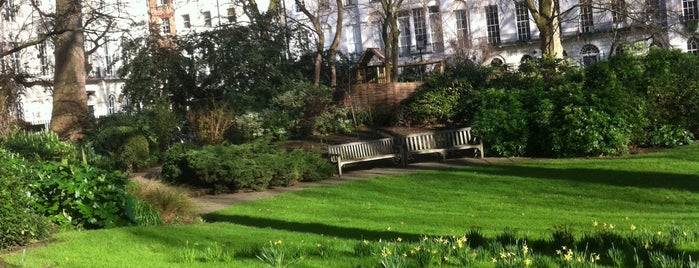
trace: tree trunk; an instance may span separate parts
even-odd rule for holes
[[[86,74],[85,65],[84,36],[82,26],[82,0],[56,0],[56,16],[55,27],[60,34],[54,37],[55,50],[54,54],[56,63],[54,76],[53,105],[51,124],[51,130],[58,134],[61,138],[74,141],[82,138],[83,131],[90,119],[87,103],[87,96],[85,86]]]
[[[559,59],[563,58],[563,48],[561,42],[561,35],[559,21],[560,21],[559,6],[559,0],[525,0],[524,3],[529,10],[536,25],[540,32],[540,49],[542,50],[542,54],[551,56]]]
[[[336,31],[328,53],[328,61],[330,68],[330,87],[334,88],[337,87],[337,82],[336,59],[335,60],[337,48],[339,46],[342,30],[344,9],[342,6],[343,0],[336,0],[337,12]]]
[[[563,49],[561,41],[561,34],[560,30],[558,26],[558,19],[556,16],[555,18],[542,25],[538,27],[540,31],[540,47],[542,54],[551,56],[555,58],[563,58]]]

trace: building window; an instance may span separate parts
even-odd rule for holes
[[[645,12],[649,20],[656,20],[664,18],[662,12],[663,10],[661,5],[665,3],[665,0],[646,0],[645,8],[646,10]]]
[[[626,5],[625,0],[612,0],[611,7],[611,8],[613,23],[622,23],[626,21],[627,13],[627,9]]]
[[[589,0],[581,0],[580,5],[580,31],[583,33],[587,33],[592,32],[593,28],[594,30],[593,13],[592,6]]]
[[[170,29],[170,19],[168,18],[161,18],[160,30],[162,35],[169,35],[171,34]]]
[[[526,5],[522,2],[516,2],[516,21],[518,37],[518,41],[526,41],[531,40],[530,26],[529,21],[529,11]]]
[[[699,19],[699,12],[697,4],[697,0],[684,0],[682,1],[683,9],[683,17],[685,21],[690,21]]]
[[[184,14],[186,15],[182,15],[183,24],[184,28],[188,29],[191,28],[191,23],[189,14]]]
[[[587,66],[588,66],[599,61],[600,59],[600,52],[599,50],[596,46],[589,44],[583,46],[580,52],[581,57],[582,65]]]
[[[443,52],[444,50],[443,34],[442,25],[442,20],[440,12],[438,6],[430,6],[429,9],[430,31],[430,42],[431,40],[432,51],[437,52]]]
[[[410,51],[412,46],[412,36],[410,24],[410,12],[406,11],[400,11],[397,17],[398,25],[400,31],[399,42],[399,55],[402,56],[410,55]]]
[[[694,38],[690,38],[687,42],[687,52],[695,55],[699,55],[699,38],[693,37]]]
[[[456,10],[455,13],[456,17],[456,21],[457,39],[460,45],[464,46],[470,43],[469,20],[467,10]]]
[[[208,11],[204,11],[206,12],[202,12],[202,14],[204,21],[204,26],[207,27],[212,27],[211,13]]]
[[[383,36],[383,23],[380,22],[382,21],[376,20],[378,21],[374,21],[371,25],[371,27],[373,30],[371,35],[373,40],[375,45],[376,43],[376,47],[380,48],[382,50],[384,49]]]
[[[49,75],[49,56],[47,53],[47,47],[46,42],[43,42],[37,45],[39,62],[40,62],[40,74],[44,76]]]
[[[426,51],[428,39],[427,41],[427,35],[424,10],[421,8],[417,8],[412,10],[413,20],[414,26],[414,30],[416,45],[416,49],[422,52]]]
[[[108,104],[107,102],[108,108],[108,114],[112,114],[116,113],[116,98],[114,94],[110,94],[108,97]]]
[[[19,52],[15,52],[10,54],[11,66],[12,68],[15,72],[19,72],[20,66],[20,57]],[[11,42],[10,45],[10,49],[16,49],[18,45],[14,42]]]
[[[355,6],[356,4],[356,0],[344,0],[344,6]]]
[[[229,23],[235,23],[237,19],[237,17],[236,13],[235,8],[228,8],[227,11],[227,18]]]
[[[346,30],[345,34],[346,38],[347,50],[348,54],[359,53],[361,49],[360,47],[361,45],[360,27],[357,25],[349,25],[345,28]]]
[[[300,1],[295,1],[296,5],[295,3],[295,11],[298,12],[302,12],[302,8],[300,7],[305,6],[305,2],[302,0]]]
[[[488,44],[497,44],[501,42],[500,36],[500,32],[499,17],[498,12],[497,5],[490,5],[485,7],[487,28],[488,40]]]
[[[6,21],[15,21],[16,17],[17,7],[16,8],[13,2],[15,2],[12,0],[6,0],[4,8],[3,7],[4,12],[3,16]]]

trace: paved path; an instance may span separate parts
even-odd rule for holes
[[[296,191],[318,186],[335,185],[356,180],[363,180],[377,177],[418,172],[428,170],[437,170],[461,167],[468,165],[486,165],[510,163],[522,160],[527,158],[485,158],[481,159],[465,158],[459,158],[455,159],[448,159],[442,162],[427,162],[411,163],[405,168],[394,166],[386,166],[345,171],[342,177],[335,175],[329,179],[317,182],[300,182],[295,185],[288,187],[275,187],[262,192],[258,192],[250,190],[245,190],[231,194],[205,195],[192,198],[197,204],[200,214],[206,214],[220,210],[236,204],[267,198],[274,196],[281,193]],[[131,177],[156,178],[159,176],[159,168],[154,168],[144,172],[138,173],[134,173]]]

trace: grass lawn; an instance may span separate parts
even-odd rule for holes
[[[555,226],[567,225],[577,237],[592,230],[595,222],[600,226],[611,224],[621,233],[629,232],[632,225],[640,231],[669,233],[673,228],[696,236],[699,227],[699,144],[650,154],[604,159],[535,160],[507,165],[475,166],[356,181],[337,186],[317,188],[283,194],[267,199],[235,206],[207,216],[206,223],[181,226],[115,228],[107,230],[60,232],[49,243],[21,251],[2,254],[6,262],[34,267],[264,267],[256,257],[259,248],[280,241],[288,252],[300,252],[305,257],[297,263],[296,267],[380,267],[379,255],[356,257],[353,249],[363,241],[393,240],[418,241],[424,236],[462,236],[472,228],[478,228],[487,237],[494,237],[507,229],[516,230],[518,236],[533,240],[548,240]],[[695,239],[678,246],[688,254],[699,258],[699,243]]]

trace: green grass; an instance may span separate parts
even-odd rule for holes
[[[363,238],[370,241],[402,239],[416,242],[423,236],[462,236],[473,227],[478,227],[488,237],[493,237],[507,228],[516,229],[519,235],[541,240],[549,238],[554,226],[568,225],[579,235],[592,229],[593,222],[612,224],[619,230],[628,231],[631,225],[650,232],[662,231],[667,232],[674,227],[693,233],[699,230],[699,144],[676,149],[644,155],[605,159],[535,160],[508,165],[468,166],[459,169],[427,171],[420,173],[350,182],[339,186],[322,187],[283,194],[267,199],[235,206],[205,217],[209,223],[166,227],[134,227],[92,231],[75,231],[56,234],[51,242],[28,250],[1,255],[7,262],[30,267],[260,267],[264,264],[256,258],[256,250],[272,241],[282,241],[288,252],[301,252],[305,257],[296,265],[302,267],[377,267],[377,256],[353,257],[352,249]],[[681,244],[682,249],[695,256],[699,253],[699,243]],[[318,245],[329,248],[324,256],[317,250]]]

